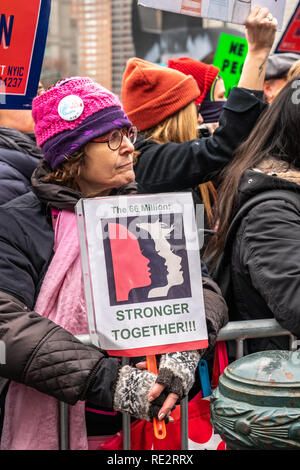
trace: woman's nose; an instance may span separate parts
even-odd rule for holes
[[[120,153],[123,154],[133,153],[134,151],[134,146],[130,140],[129,138],[124,135],[123,136],[122,142],[120,148]]]
[[[198,113],[198,119],[197,120],[199,125],[203,124],[204,120],[201,114],[202,113]]]

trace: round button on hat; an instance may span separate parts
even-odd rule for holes
[[[58,113],[60,117],[66,121],[73,121],[79,118],[83,112],[84,108],[84,104],[82,99],[78,96],[74,95],[70,95],[65,97],[60,101],[60,102],[58,106]]]

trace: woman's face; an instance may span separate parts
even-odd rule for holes
[[[226,90],[224,82],[222,78],[220,78],[216,81],[214,91],[214,101],[225,101],[227,100],[225,96],[226,92]]]
[[[123,135],[121,146],[116,150],[111,150],[106,142],[102,143],[91,142],[86,145],[85,150],[85,163],[81,171],[78,183],[81,191],[84,196],[95,194],[100,194],[104,195],[109,194],[112,189],[120,187],[134,181],[135,177],[133,169],[133,156],[134,146],[127,137]]]

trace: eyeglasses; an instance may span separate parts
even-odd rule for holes
[[[123,136],[126,136],[130,141],[133,145],[135,143],[137,138],[138,132],[137,127],[133,126],[129,128],[119,129],[115,129],[108,134],[107,137],[103,138],[97,138],[92,140],[91,142],[98,143],[107,143],[109,148],[114,151],[119,149],[121,145],[123,140]]]

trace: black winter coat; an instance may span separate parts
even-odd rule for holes
[[[39,162],[42,155],[40,150],[36,146],[34,141],[30,135],[27,135],[13,129],[5,128],[0,128],[0,205],[1,205],[31,190],[31,177]]]
[[[275,318],[283,328],[300,337],[300,218],[300,209],[290,202],[283,200],[274,200],[270,199],[255,205],[242,220],[234,238],[233,243],[227,244],[226,248],[230,265],[230,288],[226,299],[229,309],[229,321]],[[268,190],[285,189],[291,190],[299,196],[300,207],[300,186],[290,181],[248,169],[241,179],[238,193],[239,207],[255,195]],[[270,338],[247,341],[247,353],[268,349],[288,349],[288,339],[284,337]],[[215,279],[221,282],[224,271],[224,265],[223,270],[219,270]]]
[[[31,190],[31,177],[39,162],[38,159],[27,154],[12,150],[3,148],[0,148],[0,205],[1,205]]]
[[[135,169],[135,173],[140,193],[153,193],[184,190],[189,188],[193,188],[199,184],[209,181],[219,174],[224,167],[233,158],[234,150],[247,138],[261,113],[267,105],[262,102],[262,92],[257,91],[253,92],[240,88],[234,88],[231,92],[220,119],[220,125],[213,135],[207,138],[198,139],[178,144],[174,143],[159,144],[148,140],[140,135],[135,145],[135,150],[140,152]]]

